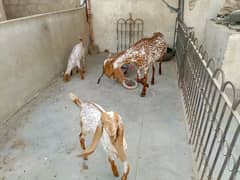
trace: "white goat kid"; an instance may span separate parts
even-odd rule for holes
[[[80,145],[84,151],[79,156],[84,158],[86,161],[88,156],[94,152],[100,139],[102,144],[108,156],[108,160],[111,166],[112,170],[114,176],[118,177],[119,175],[117,167],[114,161],[117,157],[123,164],[124,168],[124,172],[121,180],[126,180],[130,170],[130,166],[127,160],[127,156],[126,152],[127,146],[126,141],[124,135],[124,129],[122,119],[120,115],[116,112],[106,112],[102,107],[97,104],[90,102],[82,102],[78,97],[71,93],[69,95],[72,100],[80,109],[80,127],[81,131],[79,135]],[[90,133],[94,134],[92,142],[89,148],[86,149],[85,144],[85,136]]]
[[[85,69],[84,71],[85,61],[85,49],[83,43],[83,41],[80,37],[80,42],[74,46],[72,51],[69,57],[68,62],[67,68],[64,74],[64,81],[69,81],[72,74],[73,69],[76,68],[77,68],[77,70],[80,74],[81,79],[85,79],[84,78]],[[82,65],[81,62],[82,60]],[[83,66],[82,68],[81,65]]]

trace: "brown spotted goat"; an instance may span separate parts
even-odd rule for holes
[[[153,36],[149,38],[145,38],[139,41],[126,50],[119,53],[112,57],[108,57],[104,62],[103,68],[103,72],[106,76],[110,78],[112,77],[116,80],[122,84],[125,79],[125,77],[121,69],[122,65],[127,64],[133,63],[136,65],[137,69],[137,82],[142,83],[143,87],[141,94],[142,97],[145,96],[147,88],[149,87],[147,81],[149,68],[152,66],[152,75],[151,84],[154,84],[154,77],[155,69],[154,65],[158,60],[159,62],[159,74],[161,74],[161,65],[163,57],[166,54],[167,50],[167,45],[164,36],[159,32],[155,32],[157,33],[153,33]],[[141,72],[143,72],[143,75],[141,75]]]
[[[130,166],[127,160],[127,156],[126,152],[127,146],[126,141],[124,135],[124,129],[122,119],[120,115],[116,112],[106,112],[102,107],[95,103],[91,102],[84,102],[74,95],[75,94],[70,93],[69,95],[72,100],[80,109],[80,127],[81,131],[79,135],[80,142],[81,148],[82,146],[83,152],[79,156],[84,158],[86,161],[88,156],[94,152],[96,148],[99,141],[101,140],[102,145],[108,156],[108,160],[111,166],[112,170],[114,176],[118,177],[119,175],[117,167],[114,160],[117,158],[123,163],[124,168],[124,172],[122,176],[121,180],[127,180],[128,175],[130,170]],[[93,135],[93,139],[90,147],[86,149],[85,144],[85,136],[90,133],[94,134]]]

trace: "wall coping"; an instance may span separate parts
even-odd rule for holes
[[[18,22],[27,20],[37,18],[45,17],[53,15],[61,14],[66,13],[68,13],[72,11],[72,12],[80,10],[85,9],[84,7],[77,7],[79,8],[75,8],[64,10],[55,11],[46,13],[31,15],[32,16],[21,17],[13,19],[2,21],[1,20],[0,25],[5,24]]]

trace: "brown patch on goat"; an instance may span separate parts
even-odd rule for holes
[[[90,146],[90,147],[85,150],[79,155],[77,156],[82,157],[86,157],[93,153],[96,149],[98,142],[99,142],[103,132],[103,128],[99,126],[98,126],[95,131],[92,141],[91,145]]]
[[[112,160],[109,158],[108,160],[111,166],[112,171],[114,176],[117,177],[119,177],[119,175],[117,167],[115,164],[114,160]]]

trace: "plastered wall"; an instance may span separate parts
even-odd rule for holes
[[[197,0],[195,8],[191,12],[189,9],[189,4],[187,0],[185,3],[185,23],[189,26],[193,27],[200,44],[202,44],[207,51],[210,57],[215,60],[216,67],[221,67],[225,73],[226,80],[230,80],[235,84],[238,89],[240,89],[240,74],[238,70],[240,63],[239,58],[240,54],[239,51],[240,33],[229,29],[225,26],[221,25],[215,25],[217,24],[209,19],[214,18],[218,15],[217,14],[224,4],[225,0]]]
[[[176,14],[171,12],[162,2],[161,0],[106,0],[102,1],[98,0],[91,0],[92,9],[93,17],[93,26],[96,44],[98,44],[101,50],[108,49],[113,52],[117,51],[116,50],[116,25],[117,19],[122,18],[128,18],[131,12],[134,18],[142,18],[144,21],[144,36],[149,36],[153,32],[160,31],[165,35],[168,42],[171,46],[173,39],[174,27]],[[177,6],[177,0],[168,0],[169,3],[174,6]]]
[[[3,0],[5,6],[6,12],[8,19],[11,19],[21,17],[29,16],[31,15],[44,13],[61,10],[67,9],[71,9],[79,6],[79,0]]]
[[[6,20],[6,16],[5,11],[2,0],[0,0],[0,21],[2,21]]]
[[[202,43],[205,35],[206,25],[209,19],[214,18],[215,18],[218,12],[221,8],[225,1],[226,0],[196,0],[195,8],[192,10],[189,9],[189,1],[185,1],[185,10],[184,17],[185,23],[189,26],[194,27],[194,30],[200,42]]]
[[[30,99],[41,89],[47,86],[56,76],[63,72],[66,66],[68,57],[74,44],[78,42],[78,36],[80,35],[86,42],[88,37],[88,30],[86,22],[85,9],[77,9],[73,10],[47,14],[7,21],[0,23],[0,74],[0,124]]]

